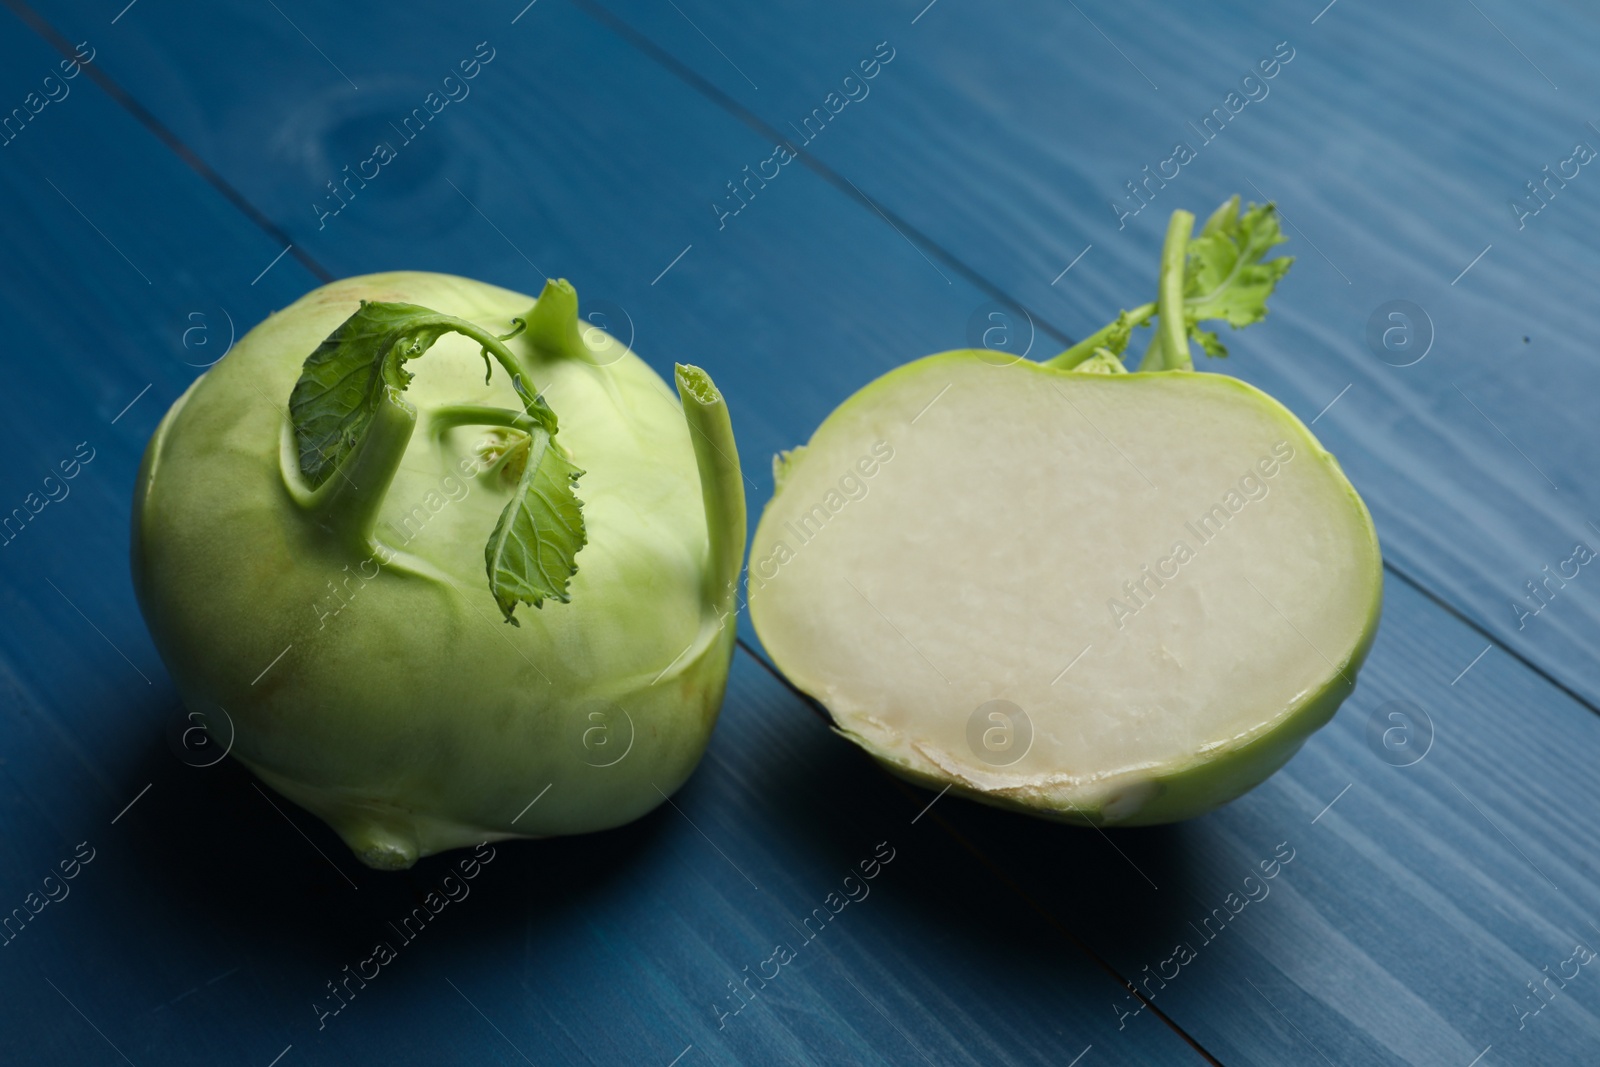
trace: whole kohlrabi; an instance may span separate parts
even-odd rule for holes
[[[454,276],[399,272],[349,279],[318,289],[259,325],[173,405],[150,441],[138,479],[131,536],[134,586],[156,645],[187,706],[234,755],[281,794],[327,821],[367,865],[404,868],[421,856],[490,839],[585,832],[624,824],[657,806],[689,776],[708,741],[723,694],[734,638],[730,616],[746,529],[740,472],[724,400],[699,368],[677,366],[678,395],[619,341],[579,319],[576,293],[564,280],[547,284],[539,300]]]

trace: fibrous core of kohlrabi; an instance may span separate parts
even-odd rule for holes
[[[1195,816],[1245,792],[1281,766],[1348,696],[1375,633],[1381,598],[1381,556],[1368,512],[1334,459],[1296,417],[1264,392],[1233,378],[1193,370],[1165,364],[1158,339],[1152,369],[1127,374],[1115,357],[1127,343],[1125,320],[1112,350],[1080,351],[1043,364],[978,350],[953,351],[912,362],[868,385],[833,412],[805,446],[776,461],[778,487],[753,540],[749,577],[751,616],[765,649],[788,677],[827,708],[837,729],[901,776],[983,801],[1071,822],[1139,825]]]

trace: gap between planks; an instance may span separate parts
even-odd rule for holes
[[[182,142],[179,137],[97,66],[84,69],[104,92],[267,235],[290,246],[289,235]],[[737,120],[766,136],[776,133],[768,124],[593,0],[573,0],[580,9]],[[1600,717],[1600,707],[1494,635],[1482,624],[1385,558],[1385,568],[1590,712]],[[991,297],[1027,309],[997,285],[903,219],[898,222],[963,278]],[[62,56],[75,54],[67,39],[22,0],[3,0],[6,6]],[[859,199],[851,183],[806,152],[799,157],[806,166],[851,199]],[[336,275],[304,249],[296,249],[293,257],[324,285],[336,280]],[[1043,316],[1034,317],[1040,328],[1068,347],[1074,340]],[[740,644],[760,662],[765,662],[741,640]]]

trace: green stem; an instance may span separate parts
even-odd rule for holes
[[[500,337],[489,332],[469,321],[449,316],[441,316],[452,330],[478,342],[482,347],[486,362],[491,355],[503,368],[525,409],[531,413],[539,402],[528,370]]]
[[[697,367],[678,364],[675,377],[696,458],[709,537],[709,556],[705,573],[704,604],[720,621],[733,614],[746,537],[746,508],[742,474],[725,400],[707,374]]]
[[[1044,366],[1065,370],[1072,369],[1092,357],[1096,349],[1102,346],[1116,328],[1117,323],[1113,322],[1078,342],[1051,359],[1043,362]],[[1153,302],[1142,305],[1127,313],[1132,326],[1137,327],[1143,325],[1156,313],[1157,305]]]
[[[371,419],[352,448],[328,477],[313,489],[291,488],[291,493],[317,524],[335,535],[353,551],[370,551],[379,510],[408,447],[417,419],[416,409],[403,398],[402,387],[377,383],[380,393]],[[445,420],[515,426],[521,430],[540,425],[554,432],[555,418],[541,398],[529,387],[527,369],[500,339],[469,320],[435,313],[414,323],[413,329],[440,326],[468,337],[481,346],[486,362],[491,356],[503,367],[523,405],[523,412],[491,407],[463,406],[440,413]],[[297,435],[292,435],[297,474],[305,472],[298,451],[303,446]],[[438,416],[431,427],[436,436],[441,432]]]
[[[575,359],[594,363],[594,356],[584,342],[579,322],[579,304],[575,289],[566,279],[551,279],[546,282],[535,305],[522,319],[526,324],[525,339],[537,355],[552,359]]]
[[[363,553],[371,550],[378,514],[409,443],[417,419],[416,410],[393,389],[386,389],[370,422],[360,440],[330,478],[309,495],[306,510],[315,522],[335,536],[348,550]]]
[[[1162,251],[1158,291],[1157,310],[1158,322],[1156,335],[1139,367],[1139,371],[1192,370],[1192,360],[1189,352],[1188,330],[1183,301],[1187,249],[1194,222],[1194,214],[1180,210],[1172,213]]]
[[[525,413],[509,409],[483,405],[450,405],[435,409],[429,416],[429,433],[436,439],[452,429],[463,426],[490,426],[512,428],[530,433],[541,425]]]

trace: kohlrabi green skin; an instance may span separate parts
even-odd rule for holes
[[[210,733],[274,789],[329,823],[366,865],[394,870],[442,850],[510,837],[572,834],[622,825],[653,809],[685,781],[701,757],[718,714],[735,637],[731,619],[746,527],[741,479],[725,402],[702,370],[679,365],[676,394],[622,343],[580,319],[573,287],[555,280],[535,299],[462,278],[419,272],[355,277],[319,288],[259,325],[172,406],[149,443],[138,478],[133,514],[132,572],[149,630],[186,706],[203,717]]]
[[[1333,458],[1291,411],[1249,383],[1192,369],[1190,340],[1215,357],[1227,350],[1200,322],[1222,320],[1237,328],[1259,321],[1289,258],[1263,259],[1282,240],[1271,205],[1240,211],[1237,198],[1224,204],[1192,240],[1193,215],[1175,212],[1164,249],[1157,296],[1043,364],[970,349],[915,360],[869,383],[832,413],[806,444],[775,461],[776,486],[752,541],[748,594],[753,625],[778,668],[829,710],[837,730],[898,775],[930,788],[1054,820],[1091,825],[1146,825],[1192,818],[1240,796],[1279,769],[1349,696],[1378,629],[1383,561],[1369,513]],[[1156,325],[1139,372],[1129,373],[1120,360],[1136,327]]]

